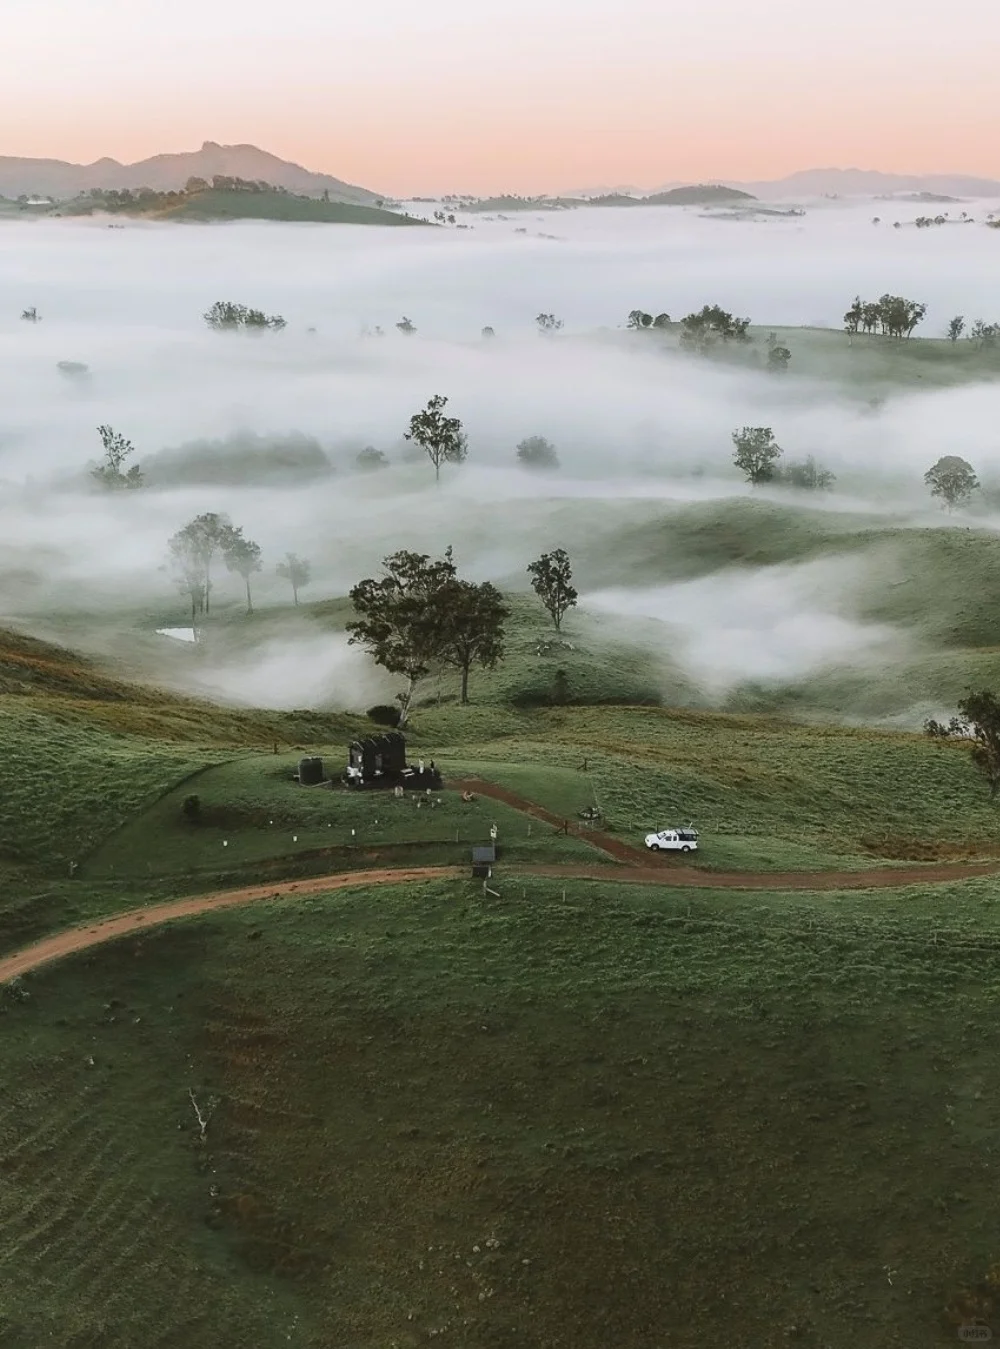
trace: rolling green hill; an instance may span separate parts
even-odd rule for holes
[[[82,196],[58,204],[57,213],[63,216],[88,216],[100,213],[168,220],[203,222],[237,220],[264,220],[286,222],[407,226],[428,226],[433,223],[372,205],[326,200],[278,190],[235,190],[208,188],[201,191],[137,194],[123,198]]]
[[[427,226],[428,222],[385,209],[324,200],[278,192],[233,192],[210,189],[190,196],[178,205],[159,213],[162,219],[200,221],[223,220],[254,220],[395,226]]]
[[[990,1267],[996,1258],[991,1177],[998,1067],[988,1047],[1000,978],[994,886],[893,895],[761,897],[526,880],[491,899],[463,882],[360,891],[248,908],[147,932],[0,989],[0,1152],[3,1156],[0,1341],[28,1349],[54,1343],[166,1349],[192,1342],[310,1349],[457,1342],[467,1349],[536,1344],[562,1349],[746,1343],[765,1349],[949,1343],[973,1310],[991,1315]],[[201,1143],[194,1105],[208,1122]]]
[[[839,871],[998,854],[997,812],[967,752],[913,734],[794,723],[786,718],[636,704],[657,679],[641,649],[596,636],[577,614],[557,645],[527,600],[518,600],[507,666],[473,681],[474,705],[460,708],[449,685],[428,688],[410,729],[411,750],[442,765],[447,787],[431,799],[300,789],[290,776],[301,752],[322,752],[335,772],[364,719],[333,714],[234,711],[124,680],[106,663],[9,631],[0,632],[0,743],[5,805],[0,843],[0,955],[64,926],[182,894],[363,867],[458,861],[497,822],[503,851],[491,895],[467,879],[314,893],[154,927],[0,986],[0,1158],[0,1345],[170,1349],[187,1343],[414,1348],[440,1339],[475,1349],[542,1343],[555,1349],[644,1349],[666,1335],[678,1349],[745,1340],[763,1348],[934,1343],[979,1307],[992,1315],[991,1102],[1000,1084],[987,1044],[1000,982],[994,879],[852,893],[746,894],[720,888],[726,871]],[[951,530],[883,533],[851,518],[803,521],[781,506],[741,501],[714,519],[679,512],[676,529],[638,529],[623,564],[640,575],[709,573],[761,545],[754,563],[786,563],[907,544],[918,592],[876,586],[871,600],[933,635],[936,659],[955,661],[987,632],[993,557],[985,536]],[[628,886],[628,867],[608,862],[604,881],[519,874],[518,865],[594,863],[585,837],[563,837],[511,807],[447,788],[475,775],[570,818],[595,803],[612,838],[636,843],[649,826],[694,818],[711,889]],[[247,655],[289,615],[263,609],[259,627],[219,614],[208,635]],[[320,601],[295,619],[331,628],[345,621],[343,601]],[[555,661],[569,670],[577,705],[547,704]],[[949,620],[950,584],[975,580],[977,603]],[[919,600],[928,576],[941,582],[937,605]],[[182,809],[192,792],[200,800],[197,824]]]
[[[642,200],[648,205],[670,205],[674,206],[730,204],[756,201],[755,197],[748,192],[717,184],[700,184],[684,186],[649,195]]]

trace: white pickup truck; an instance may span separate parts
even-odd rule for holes
[[[665,829],[649,834],[645,837],[645,846],[652,851],[671,850],[687,853],[698,848],[698,833],[693,828],[684,829]]]

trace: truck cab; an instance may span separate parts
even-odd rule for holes
[[[692,828],[666,828],[647,835],[645,839],[645,846],[652,851],[670,850],[685,853],[697,850],[698,846],[698,832]]]

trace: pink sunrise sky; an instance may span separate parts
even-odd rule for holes
[[[90,161],[105,154],[124,161],[201,146],[202,141],[250,142],[300,163],[385,192],[541,192],[603,184],[651,186],[670,180],[774,177],[809,166],[846,166],[905,172],[955,171],[1000,177],[1000,127],[996,67],[1000,46],[1000,0],[839,0],[822,4],[793,0],[446,0],[372,0],[354,5],[305,0],[3,0],[0,154]]]

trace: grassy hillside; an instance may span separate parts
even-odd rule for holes
[[[390,794],[301,789],[293,779],[299,755],[250,756],[210,768],[196,779],[162,795],[150,809],[139,813],[88,858],[81,875],[84,881],[170,876],[185,884],[191,877],[214,876],[274,859],[299,860],[319,855],[319,869],[344,869],[408,861],[468,863],[470,846],[488,843],[491,824],[499,826],[505,860],[524,862],[593,859],[593,852],[575,839],[554,838],[551,829],[534,828],[512,808],[480,798],[466,804],[456,790],[435,791],[430,798],[414,792],[399,801]],[[576,795],[577,810],[592,803],[590,784],[569,771],[548,768],[534,775],[556,781],[544,791]],[[346,746],[331,744],[326,760],[328,773],[338,777],[346,763]],[[195,791],[200,801],[200,822],[192,825],[182,814],[183,799]]]
[[[776,718],[636,705],[624,681],[620,652],[582,645],[542,655],[521,652],[521,683],[514,683],[518,653],[505,673],[476,679],[472,706],[461,708],[451,688],[428,689],[409,730],[414,753],[439,760],[450,777],[486,775],[556,812],[576,812],[595,798],[613,829],[632,841],[672,820],[694,819],[708,836],[699,862],[708,868],[757,870],[868,865],[873,860],[993,855],[997,847],[996,812],[967,753],[916,735],[797,724]],[[247,875],[259,863],[283,857],[290,866],[315,855],[331,866],[353,865],[351,848],[398,859],[461,860],[496,816],[516,858],[544,857],[552,846],[503,809],[466,809],[448,792],[441,806],[417,817],[412,803],[299,792],[290,779],[302,750],[322,752],[338,775],[350,739],[367,720],[319,713],[257,713],[220,709],[155,690],[129,688],[55,648],[7,637],[7,667],[30,673],[1,700],[11,808],[1,841],[6,860],[44,876],[64,876],[70,860],[80,864],[79,881],[101,885],[131,877],[195,887],[201,878]],[[192,831],[181,814],[185,778],[208,767],[196,786],[207,811],[204,825]],[[566,669],[576,705],[549,706],[554,659]],[[599,698],[582,700],[589,671]],[[532,671],[538,698],[526,698]]]
[[[151,688],[122,683],[102,673],[93,663],[62,649],[0,629],[0,755],[3,763],[4,809],[0,823],[0,859],[48,875],[65,874],[70,861],[78,861],[131,816],[198,768],[253,748],[346,736],[353,720],[316,714],[247,713],[218,708]]]
[[[474,1349],[533,1344],[565,1349],[730,1343],[839,1349],[952,1342],[997,1255],[991,1181],[999,1072],[988,1046],[1000,978],[993,886],[891,896],[753,898],[577,884],[566,894],[531,881],[492,902],[464,884],[341,894],[305,904],[266,905],[149,933],[32,977],[0,1001],[1,1153],[0,1343],[31,1349],[57,1341],[113,1349],[191,1344],[409,1346],[440,1341]],[[201,1145],[189,1091],[211,1116]]]
[[[649,195],[643,199],[646,205],[671,205],[675,206],[694,205],[708,205],[747,202],[752,202],[758,200],[748,192],[717,184],[701,184],[684,186]]]
[[[428,222],[372,206],[363,206],[274,192],[235,192],[211,189],[188,197],[179,205],[160,213],[160,218],[197,221],[248,219],[273,221],[406,226],[424,225]]]
[[[953,342],[929,334],[906,340],[860,335],[850,337],[843,330],[802,327],[790,328],[761,325],[750,330],[755,339],[765,339],[770,331],[776,331],[779,342],[793,352],[788,373],[840,383],[847,389],[870,396],[889,396],[900,387],[921,388],[949,387],[973,380],[992,380],[1000,378],[1000,348],[981,347],[969,340]]]
[[[557,670],[564,670],[571,703],[707,706],[720,695],[725,707],[831,718],[899,718],[913,728],[929,713],[952,707],[968,685],[1000,683],[1000,540],[993,529],[978,526],[976,515],[941,517],[940,527],[902,527],[897,518],[816,509],[807,495],[788,493],[785,501],[742,497],[682,505],[661,503],[627,514],[606,506],[602,523],[591,511],[556,512],[548,533],[570,548],[582,594],[581,607],[568,616],[564,632],[557,635],[534,596],[512,594],[506,658],[493,673],[474,672],[470,686],[474,702],[525,708],[548,704],[554,696]],[[588,606],[588,592],[613,587],[649,589],[692,583],[714,577],[719,595],[727,584],[754,583],[797,598],[791,613],[814,608],[860,624],[883,625],[900,637],[893,659],[853,662],[802,677],[791,671],[765,685],[748,679],[721,695],[711,694],[684,668],[681,635],[671,625],[670,604],[660,604],[661,618],[620,620]],[[264,644],[342,631],[350,610],[343,598],[304,603],[298,610],[263,604],[249,622],[235,597],[205,627],[200,653],[166,647],[154,629],[184,619],[181,605],[157,612],[47,614],[43,629],[69,643],[88,642],[137,677],[183,680],[185,668],[195,672],[199,661],[228,662],[251,659]],[[449,674],[426,685],[422,697],[452,699],[458,686]],[[710,595],[703,602],[706,633],[719,621]],[[691,602],[681,604],[690,628]]]

